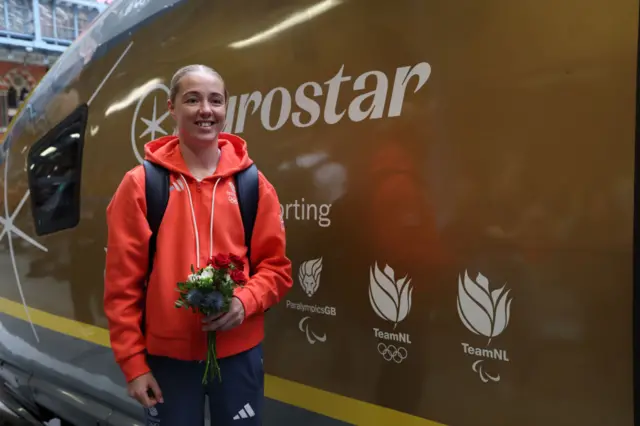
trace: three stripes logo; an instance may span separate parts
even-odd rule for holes
[[[255,413],[249,403],[248,403],[244,405],[244,406],[233,418],[233,420],[239,420],[244,419],[251,418],[255,416]]]
[[[180,192],[184,190],[185,190],[185,185],[183,181],[179,179],[176,179],[170,186],[170,191],[176,190],[176,191]]]

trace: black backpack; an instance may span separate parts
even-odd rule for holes
[[[153,267],[154,257],[156,249],[157,233],[163,218],[169,200],[169,173],[167,169],[144,159],[146,193],[147,219],[152,232],[149,244],[149,262],[147,279],[150,275]],[[247,256],[249,260],[249,277],[253,272],[250,261],[252,235],[258,208],[259,192],[258,169],[253,163],[252,165],[234,175],[238,201],[245,233],[245,244],[247,248]]]

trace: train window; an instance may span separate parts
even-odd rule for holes
[[[27,161],[29,186],[31,194],[32,212],[37,235],[43,235],[74,227],[78,224],[80,216],[80,191],[83,147],[85,130],[88,113],[87,105],[82,105],[50,131],[30,149]]]

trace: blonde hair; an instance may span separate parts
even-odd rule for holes
[[[201,71],[208,72],[217,77],[223,82],[224,92],[225,104],[228,99],[228,92],[226,88],[226,84],[221,76],[218,72],[211,68],[205,65],[199,64],[191,64],[183,67],[176,71],[171,80],[170,85],[170,92],[169,96],[172,103],[175,103],[175,99],[177,94],[179,90],[179,84],[181,79],[186,75],[192,72],[196,72]]]

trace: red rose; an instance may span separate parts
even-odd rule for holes
[[[231,279],[237,284],[240,285],[244,285],[247,281],[245,274],[240,270],[236,269],[231,271],[230,274]]]
[[[237,270],[243,271],[244,269],[244,263],[242,259],[238,256],[232,253],[229,257],[230,261],[234,266]]]
[[[215,268],[222,269],[228,268],[230,266],[231,262],[228,256],[223,254],[217,254],[213,260],[213,265]]]

